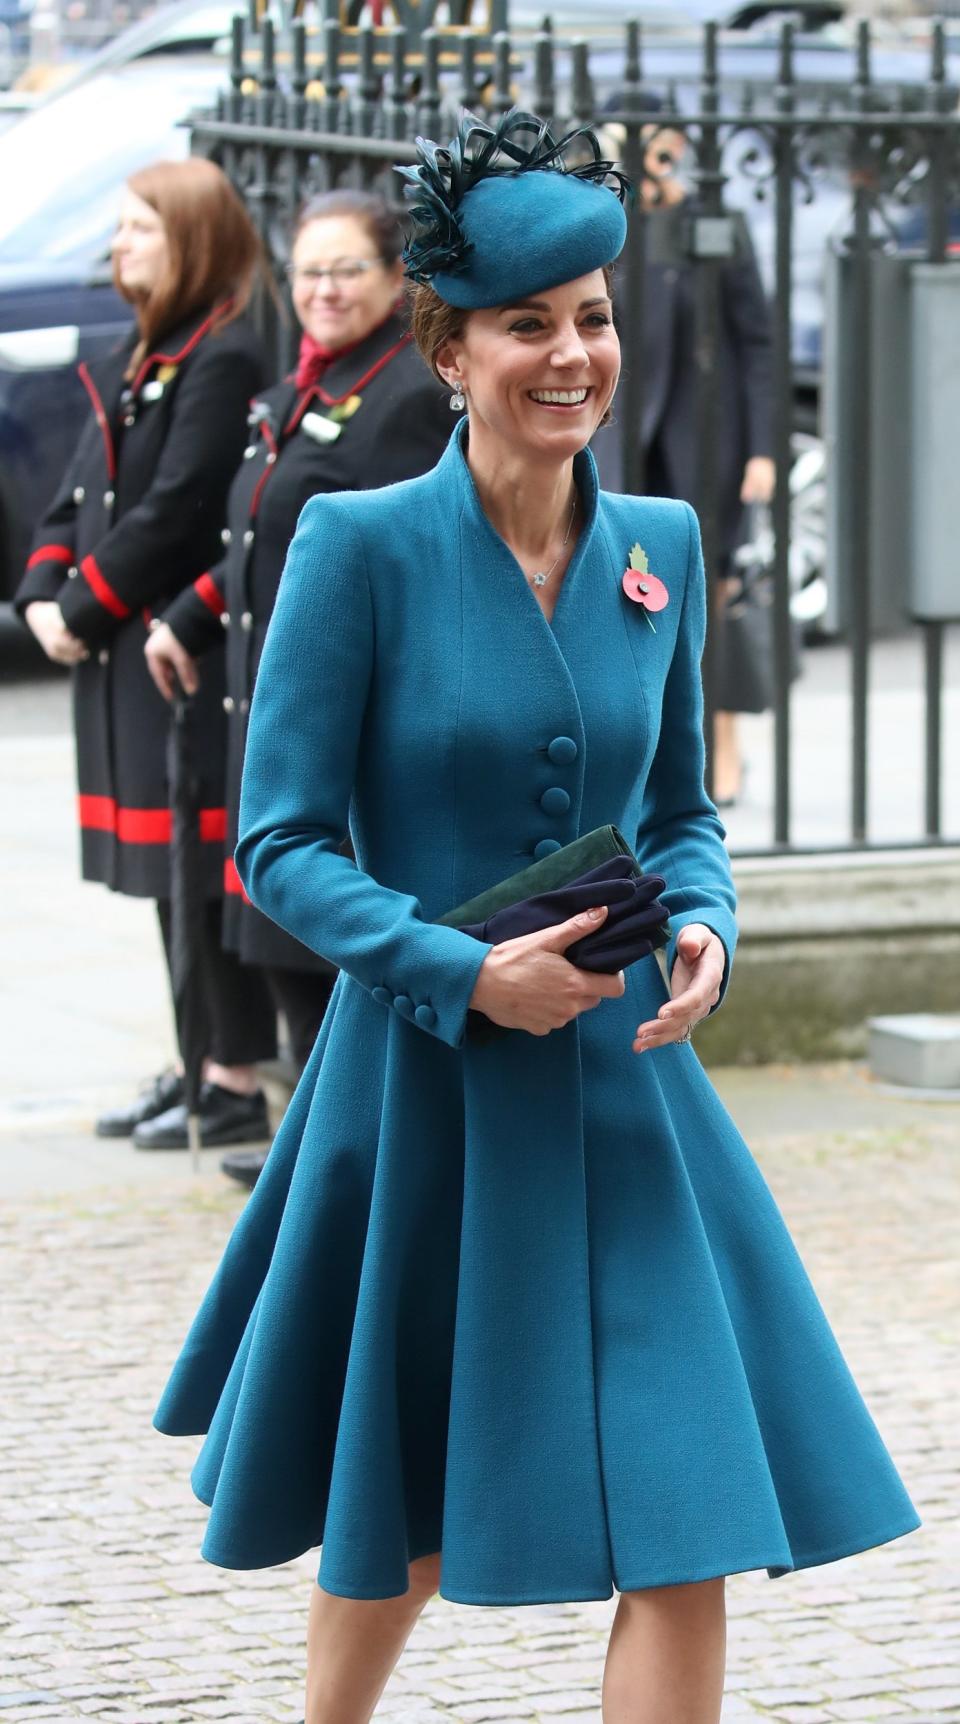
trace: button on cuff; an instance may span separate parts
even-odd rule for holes
[[[540,841],[536,846],[533,852],[534,860],[539,861],[563,848],[558,840],[547,838]]]
[[[393,1002],[393,997],[388,989],[382,985],[372,988],[372,997],[374,1001],[383,1006],[390,1006]]]
[[[395,997],[393,1003],[396,1010],[403,1017],[409,1019],[413,1019],[414,1015],[414,1008],[412,999],[403,993]]]
[[[437,1020],[436,1010],[427,1004],[417,1006],[414,1015],[415,1021],[418,1026],[426,1030],[431,1030],[436,1026]]]

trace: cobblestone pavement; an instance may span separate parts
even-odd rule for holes
[[[196,1443],[164,1440],[150,1430],[151,1407],[243,1197],[208,1164],[194,1181],[181,1158],[144,1183],[23,1195],[0,1216],[3,1317],[0,1347],[0,1719],[16,1724],[89,1718],[121,1724],[186,1724],[214,1718],[237,1724],[290,1724],[301,1717],[304,1620],[314,1558],[254,1574],[225,1574],[198,1557],[204,1512],[190,1496],[187,1474]],[[729,1680],[723,1723],[814,1724],[947,1724],[960,1719],[960,1545],[957,1510],[960,1361],[957,1356],[958,1113],[919,1107],[914,1127],[811,1130],[803,1098],[817,1083],[795,1074],[789,1100],[798,1133],[754,1143],[846,1353],[926,1523],[919,1533],[856,1558],[771,1582],[763,1573],[731,1578]],[[425,1612],[377,1714],[395,1724],[599,1724],[599,1684],[612,1604],[479,1610],[436,1601]],[[34,1149],[28,1132],[20,1140],[24,1158]]]

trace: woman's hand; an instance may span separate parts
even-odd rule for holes
[[[725,950],[718,936],[703,924],[691,923],[682,929],[677,940],[676,955],[671,976],[671,1000],[660,1008],[657,1018],[638,1025],[632,1051],[639,1052],[680,1041],[689,1027],[706,1017],[719,999],[725,964]]]
[[[173,701],[181,688],[186,695],[193,695],[199,687],[199,676],[196,661],[181,644],[169,624],[160,621],[152,628],[144,649],[148,668],[155,685],[166,700]]]
[[[772,501],[775,492],[776,476],[776,464],[769,456],[755,456],[748,460],[745,467],[740,492],[741,503],[767,505]]]
[[[55,601],[36,600],[26,606],[24,613],[25,621],[48,657],[54,662],[66,665],[74,665],[87,659],[90,655],[87,646],[66,627],[59,604]]]
[[[600,925],[608,913],[605,906],[581,913],[558,926],[508,940],[492,947],[479,971],[470,1006],[503,1027],[522,1030],[541,1037],[567,1024],[582,1012],[597,1006],[603,997],[621,997],[626,989],[622,972],[612,976],[588,973],[576,967],[563,956],[569,946]]]

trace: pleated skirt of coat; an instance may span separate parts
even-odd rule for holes
[[[210,1516],[202,1555],[229,1569],[274,1565],[322,1544],[319,1581],[328,1592],[365,1599],[403,1593],[410,1560],[440,1550],[442,1596],[465,1603],[500,1605],[579,1599],[763,1568],[774,1577],[879,1545],[915,1529],[920,1521],[846,1364],[772,1195],[690,1046],[631,1054],[633,1027],[665,998],[656,963],[650,959],[628,971],[627,992],[546,1039],[513,1034],[456,1051],[380,1006],[354,981],[340,977],[317,1047],[173,1371],[154,1421],[162,1432],[206,1436],[191,1479]],[[570,1132],[571,1065],[583,1129]]]

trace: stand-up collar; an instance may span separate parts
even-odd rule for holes
[[[445,486],[455,485],[463,497],[467,511],[477,527],[502,549],[504,542],[491,524],[483,508],[467,459],[469,421],[465,416],[457,425],[435,471],[436,478]],[[583,506],[584,519],[575,554],[578,562],[586,550],[596,525],[599,493],[597,469],[592,451],[587,446],[574,457],[573,473]]]

